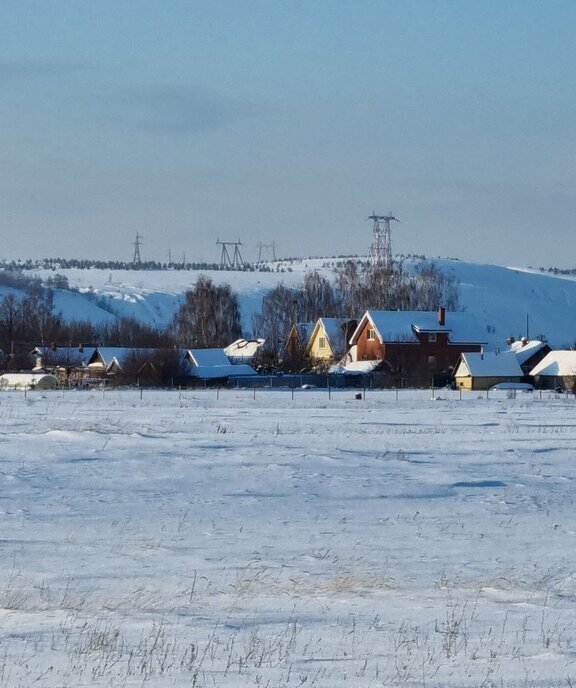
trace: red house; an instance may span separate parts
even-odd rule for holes
[[[395,385],[408,384],[415,385],[430,384],[431,379],[450,375],[461,354],[465,352],[479,352],[486,343],[479,326],[469,314],[460,312],[448,312],[442,307],[435,311],[367,311],[360,321],[350,340],[351,349],[349,355],[349,361],[381,361],[380,370],[384,371],[388,384]]]

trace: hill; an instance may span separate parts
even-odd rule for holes
[[[65,269],[56,271],[67,279],[70,289],[55,289],[55,304],[66,320],[89,319],[95,323],[109,322],[119,317],[132,317],[141,322],[163,327],[168,324],[182,301],[185,291],[193,285],[200,274],[208,275],[216,284],[229,283],[240,299],[244,334],[249,337],[252,332],[252,315],[259,311],[263,294],[281,281],[288,286],[298,286],[307,271],[317,270],[328,276],[333,274],[334,259],[309,259],[279,262],[271,265],[271,272],[197,271],[158,271],[79,269]],[[503,346],[508,336],[545,336],[554,347],[563,348],[570,347],[576,339],[576,279],[545,274],[525,269],[441,259],[434,261],[439,268],[458,282],[461,308],[474,314],[486,332],[486,337],[491,347]],[[54,271],[39,269],[30,272],[44,281],[55,275]],[[406,260],[408,270],[413,263]]]

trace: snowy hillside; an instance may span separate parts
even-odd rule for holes
[[[143,322],[161,326],[167,325],[181,302],[184,292],[193,285],[200,274],[208,275],[216,284],[229,283],[239,297],[242,313],[242,325],[246,336],[252,335],[252,315],[259,311],[263,294],[281,281],[288,286],[298,285],[308,270],[319,270],[327,276],[333,274],[327,258],[276,264],[278,270],[273,272],[183,271],[123,271],[67,269],[59,271],[78,292],[57,290],[55,297],[56,307],[67,320],[89,319],[95,322],[108,322],[117,316],[129,316]],[[531,336],[545,335],[554,347],[569,347],[576,339],[576,280],[518,269],[448,260],[438,260],[435,264],[458,281],[461,305],[468,312],[475,315],[486,334],[486,339],[492,347],[502,346],[509,335],[517,337],[527,334]],[[44,279],[55,274],[47,270],[38,270],[34,273]]]

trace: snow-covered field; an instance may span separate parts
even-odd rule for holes
[[[353,391],[279,391],[107,391],[0,394],[0,555],[0,686],[48,686],[305,687],[329,688],[376,686],[467,687],[576,685],[576,530],[575,493],[576,401],[568,396],[499,393],[487,395],[401,391],[370,391],[359,401]]]

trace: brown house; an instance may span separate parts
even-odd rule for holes
[[[478,325],[470,315],[459,312],[447,312],[443,307],[436,311],[368,311],[364,314],[350,340],[351,348],[349,355],[350,361],[381,361],[380,369],[384,371],[387,383],[393,385],[410,384],[415,385],[430,384],[431,378],[449,377],[461,354],[465,352],[480,352],[485,340]]]

